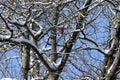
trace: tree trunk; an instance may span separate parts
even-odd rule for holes
[[[28,75],[29,67],[30,59],[30,55],[29,51],[30,53],[30,48],[28,46],[24,46],[23,48],[23,52],[24,60],[22,72],[23,73],[22,78],[22,80],[28,80]]]
[[[119,69],[118,68],[120,65],[119,63],[120,59],[120,49],[119,45],[120,35],[120,12],[118,11],[116,11],[116,22],[113,32],[113,39],[111,44],[112,44],[111,48],[112,47],[111,51],[110,51],[108,56],[104,58],[103,64],[102,67],[102,76],[104,79],[105,80],[116,80],[117,73],[116,75],[116,73]]]
[[[65,54],[63,57],[61,64],[56,72],[55,71],[53,75],[51,72],[50,77],[50,79],[53,80],[58,80],[59,76],[63,69],[68,59],[69,55],[70,54]],[[76,40],[77,36],[78,36],[79,32],[74,32],[72,36],[73,37],[70,37],[69,41],[65,47],[65,53],[70,53],[73,46],[73,44]],[[81,29],[82,27],[82,22],[84,21],[84,17],[80,15],[78,15],[78,24],[76,25],[76,29]],[[87,13],[86,13],[89,7],[88,5],[90,5],[92,1],[93,0],[86,0],[84,6],[88,6],[85,8],[84,9],[84,10],[79,13],[83,13],[86,17],[87,15]],[[79,24],[79,22],[80,22],[80,23]]]
[[[51,57],[51,61],[54,62],[52,61],[56,61],[57,57],[56,48],[57,44],[56,39],[56,34],[57,36],[56,31],[56,26],[53,26],[51,33],[51,48],[52,46],[51,51],[53,53]],[[54,14],[53,15],[53,24],[56,25],[57,25],[58,20],[59,16],[58,18],[59,12],[58,8],[60,7],[56,7],[55,10]]]
[[[23,56],[24,61],[22,67],[23,65],[22,70],[22,75],[23,73],[22,77],[22,80],[28,80],[28,74],[30,63],[29,65],[30,61],[30,47],[28,46],[23,45],[22,49],[22,53],[24,57]],[[29,39],[29,38],[28,34],[24,34],[24,38]]]
[[[56,46],[57,46],[56,37],[57,36],[56,31],[56,27],[54,26],[51,31],[51,51],[52,55],[51,56],[51,62],[56,62],[57,57],[58,59],[57,55]],[[58,11],[59,6],[55,8],[55,11],[53,15],[53,24],[56,25],[57,25],[58,20],[59,16],[58,18],[59,13],[59,9]],[[49,72],[50,74],[50,80],[57,80],[56,77],[55,72]]]
[[[50,80],[58,80],[58,76],[57,78],[58,75],[54,72],[50,72]]]

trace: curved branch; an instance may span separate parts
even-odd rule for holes
[[[49,71],[54,71],[54,69],[50,69],[52,68],[46,63],[48,63],[45,59],[42,54],[39,50],[37,46],[31,41],[26,39],[20,38],[18,39],[12,38],[8,40],[8,38],[6,41],[15,43],[16,44],[22,44],[32,47],[33,49],[36,53],[35,54],[37,57],[45,66]]]

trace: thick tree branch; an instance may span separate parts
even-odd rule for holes
[[[66,43],[65,53],[70,53],[72,49],[73,45],[76,40],[77,36],[78,36],[79,32],[74,32],[72,36],[69,40],[67,44]],[[61,63],[61,64],[58,68],[58,73],[61,73],[68,59],[69,55],[70,54],[65,54],[67,55],[64,55],[62,60]],[[84,6],[85,7],[82,12],[80,12],[86,15],[84,16],[87,16],[87,12],[86,14],[88,8],[90,8],[85,6],[87,6],[91,4],[92,0],[86,0]],[[80,29],[81,26],[82,28],[82,24],[83,20],[84,22],[84,17],[80,15],[77,17],[79,17],[78,22],[81,22],[81,23],[79,23],[76,25],[76,29]]]

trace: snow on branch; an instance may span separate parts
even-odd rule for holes
[[[101,48],[97,47],[87,47],[85,48],[79,47],[75,49],[80,50],[96,50],[100,52],[105,55],[107,54],[108,50],[105,50]]]
[[[102,2],[95,4],[91,4],[91,7],[89,7],[88,12],[92,11],[93,9],[100,5],[101,5]]]
[[[43,46],[42,51],[47,51],[51,50],[51,47],[46,48],[44,47]]]
[[[27,2],[24,4],[32,4],[39,5],[37,4],[46,5],[51,5],[53,3],[51,2]]]
[[[12,59],[21,58],[21,56],[10,56],[12,57],[8,57],[4,60],[6,61]]]
[[[26,22],[21,22],[23,21],[19,22],[18,21],[13,19],[14,20],[8,20],[9,23],[19,26],[23,27],[24,26]]]
[[[50,67],[51,69],[56,70],[58,70],[56,69],[60,66],[62,59],[62,58],[58,61],[57,62],[51,61],[51,59],[47,56],[44,54],[43,53],[43,57],[44,59]]]
[[[31,20],[34,25],[32,25],[33,28],[36,29],[34,28],[39,29],[37,31],[35,30],[31,30],[36,38],[38,36],[42,33],[43,28],[38,22],[33,19],[31,19]]]
[[[107,69],[107,74],[109,78],[109,75],[113,75],[114,73],[114,72],[118,66],[117,65],[119,64],[120,56],[120,50],[119,48],[116,54],[116,56],[112,64],[108,70]]]
[[[40,53],[38,48],[32,41],[25,39],[21,37],[22,38],[17,39],[13,38],[10,39],[11,42],[24,44],[29,45],[37,49],[38,52]]]
[[[26,17],[25,15],[17,11],[13,8],[12,8],[9,6],[5,4],[0,1],[0,5],[1,5],[7,8],[17,14],[21,16]],[[8,17],[8,16],[7,15],[7,17]]]
[[[12,33],[7,29],[5,28],[0,28],[0,40],[3,40],[1,41],[11,38]]]
[[[95,41],[95,40],[90,38],[87,36],[81,36],[78,38],[83,39],[84,39],[88,41],[93,43],[94,45],[98,47],[98,45]]]
[[[0,80],[16,80],[18,79],[12,78],[3,78]]]
[[[103,10],[105,8],[101,8],[97,14],[88,22],[87,21],[86,26],[91,23],[95,21],[99,16]]]
[[[49,63],[51,62],[47,61],[48,59],[49,58],[45,56],[44,57],[42,53],[36,45],[30,40],[29,40],[22,38],[17,39],[13,38],[12,38],[8,41],[20,44],[24,44],[28,46],[30,46],[37,52],[35,54],[38,59],[42,61],[42,62],[45,66],[47,68],[51,70],[51,69],[55,70],[56,68],[55,67],[57,66]],[[54,68],[52,67],[50,66],[54,66]]]
[[[114,16],[115,14],[115,10],[114,12],[110,5],[108,5],[108,7],[111,13],[112,12]]]

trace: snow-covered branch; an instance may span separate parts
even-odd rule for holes
[[[59,61],[55,62],[51,60],[51,58],[47,56],[44,54],[43,53],[44,60],[47,62],[51,69],[56,70],[57,70],[60,65],[61,65],[62,57],[60,57]]]
[[[31,19],[32,24],[31,25],[30,27],[32,28],[30,30],[34,36],[35,38],[36,36],[36,38],[40,36],[43,31],[43,27],[36,21],[33,19]],[[34,30],[33,31],[33,29],[34,29]]]
[[[3,78],[0,80],[16,80],[18,79],[12,78]]]
[[[38,48],[32,41],[22,38],[17,39],[13,38],[12,38],[9,40],[8,41],[16,43],[21,44],[29,45],[37,50],[38,53],[40,53]]]
[[[9,23],[19,26],[24,27],[24,26],[26,22],[24,21],[18,22],[17,20],[13,19],[12,20],[8,20]]]
[[[7,8],[20,16],[22,16],[26,18],[26,15],[23,14],[19,12],[13,8],[1,2],[0,1],[0,5],[5,6],[3,7]],[[5,15],[5,17],[6,17],[6,16]],[[7,17],[8,17],[8,16],[7,15]]]
[[[87,25],[91,23],[97,19],[103,10],[105,8],[101,8],[99,12],[88,22],[85,24]]]
[[[90,38],[87,36],[81,36],[78,38],[85,40],[86,40],[92,43],[96,46],[98,47],[98,45],[95,41],[95,40]]]
[[[51,49],[51,47],[47,48],[43,47],[42,50],[43,51],[50,51]]]
[[[13,57],[8,57],[4,60],[6,61],[11,59],[20,58],[22,57],[20,56],[11,56]]]
[[[7,39],[10,39],[12,34],[8,29],[4,28],[0,28],[0,40],[3,41]]]
[[[56,70],[59,65],[60,65],[61,61],[57,63],[54,62],[50,63],[51,60],[44,54],[42,54],[42,51],[41,53],[39,49],[32,41],[25,39],[22,38],[18,39],[11,38],[10,41],[11,42],[22,44],[24,44],[28,46],[30,46],[36,51],[35,55],[36,54],[38,59],[40,59],[46,67],[50,70]]]
[[[84,47],[86,48],[79,47],[74,50],[96,50],[100,52],[104,55],[106,55],[108,51],[109,50],[105,50],[101,48],[94,46],[96,47]]]
[[[112,76],[111,75],[115,74],[113,72],[115,71],[118,66],[120,58],[120,50],[119,48],[116,54],[116,56],[113,62],[107,71],[107,77],[106,75],[107,80],[110,80],[108,79]]]
[[[111,12],[111,14],[112,12],[114,16],[115,15],[115,11],[112,10],[114,9],[110,8],[112,7],[108,5],[108,7]]]

